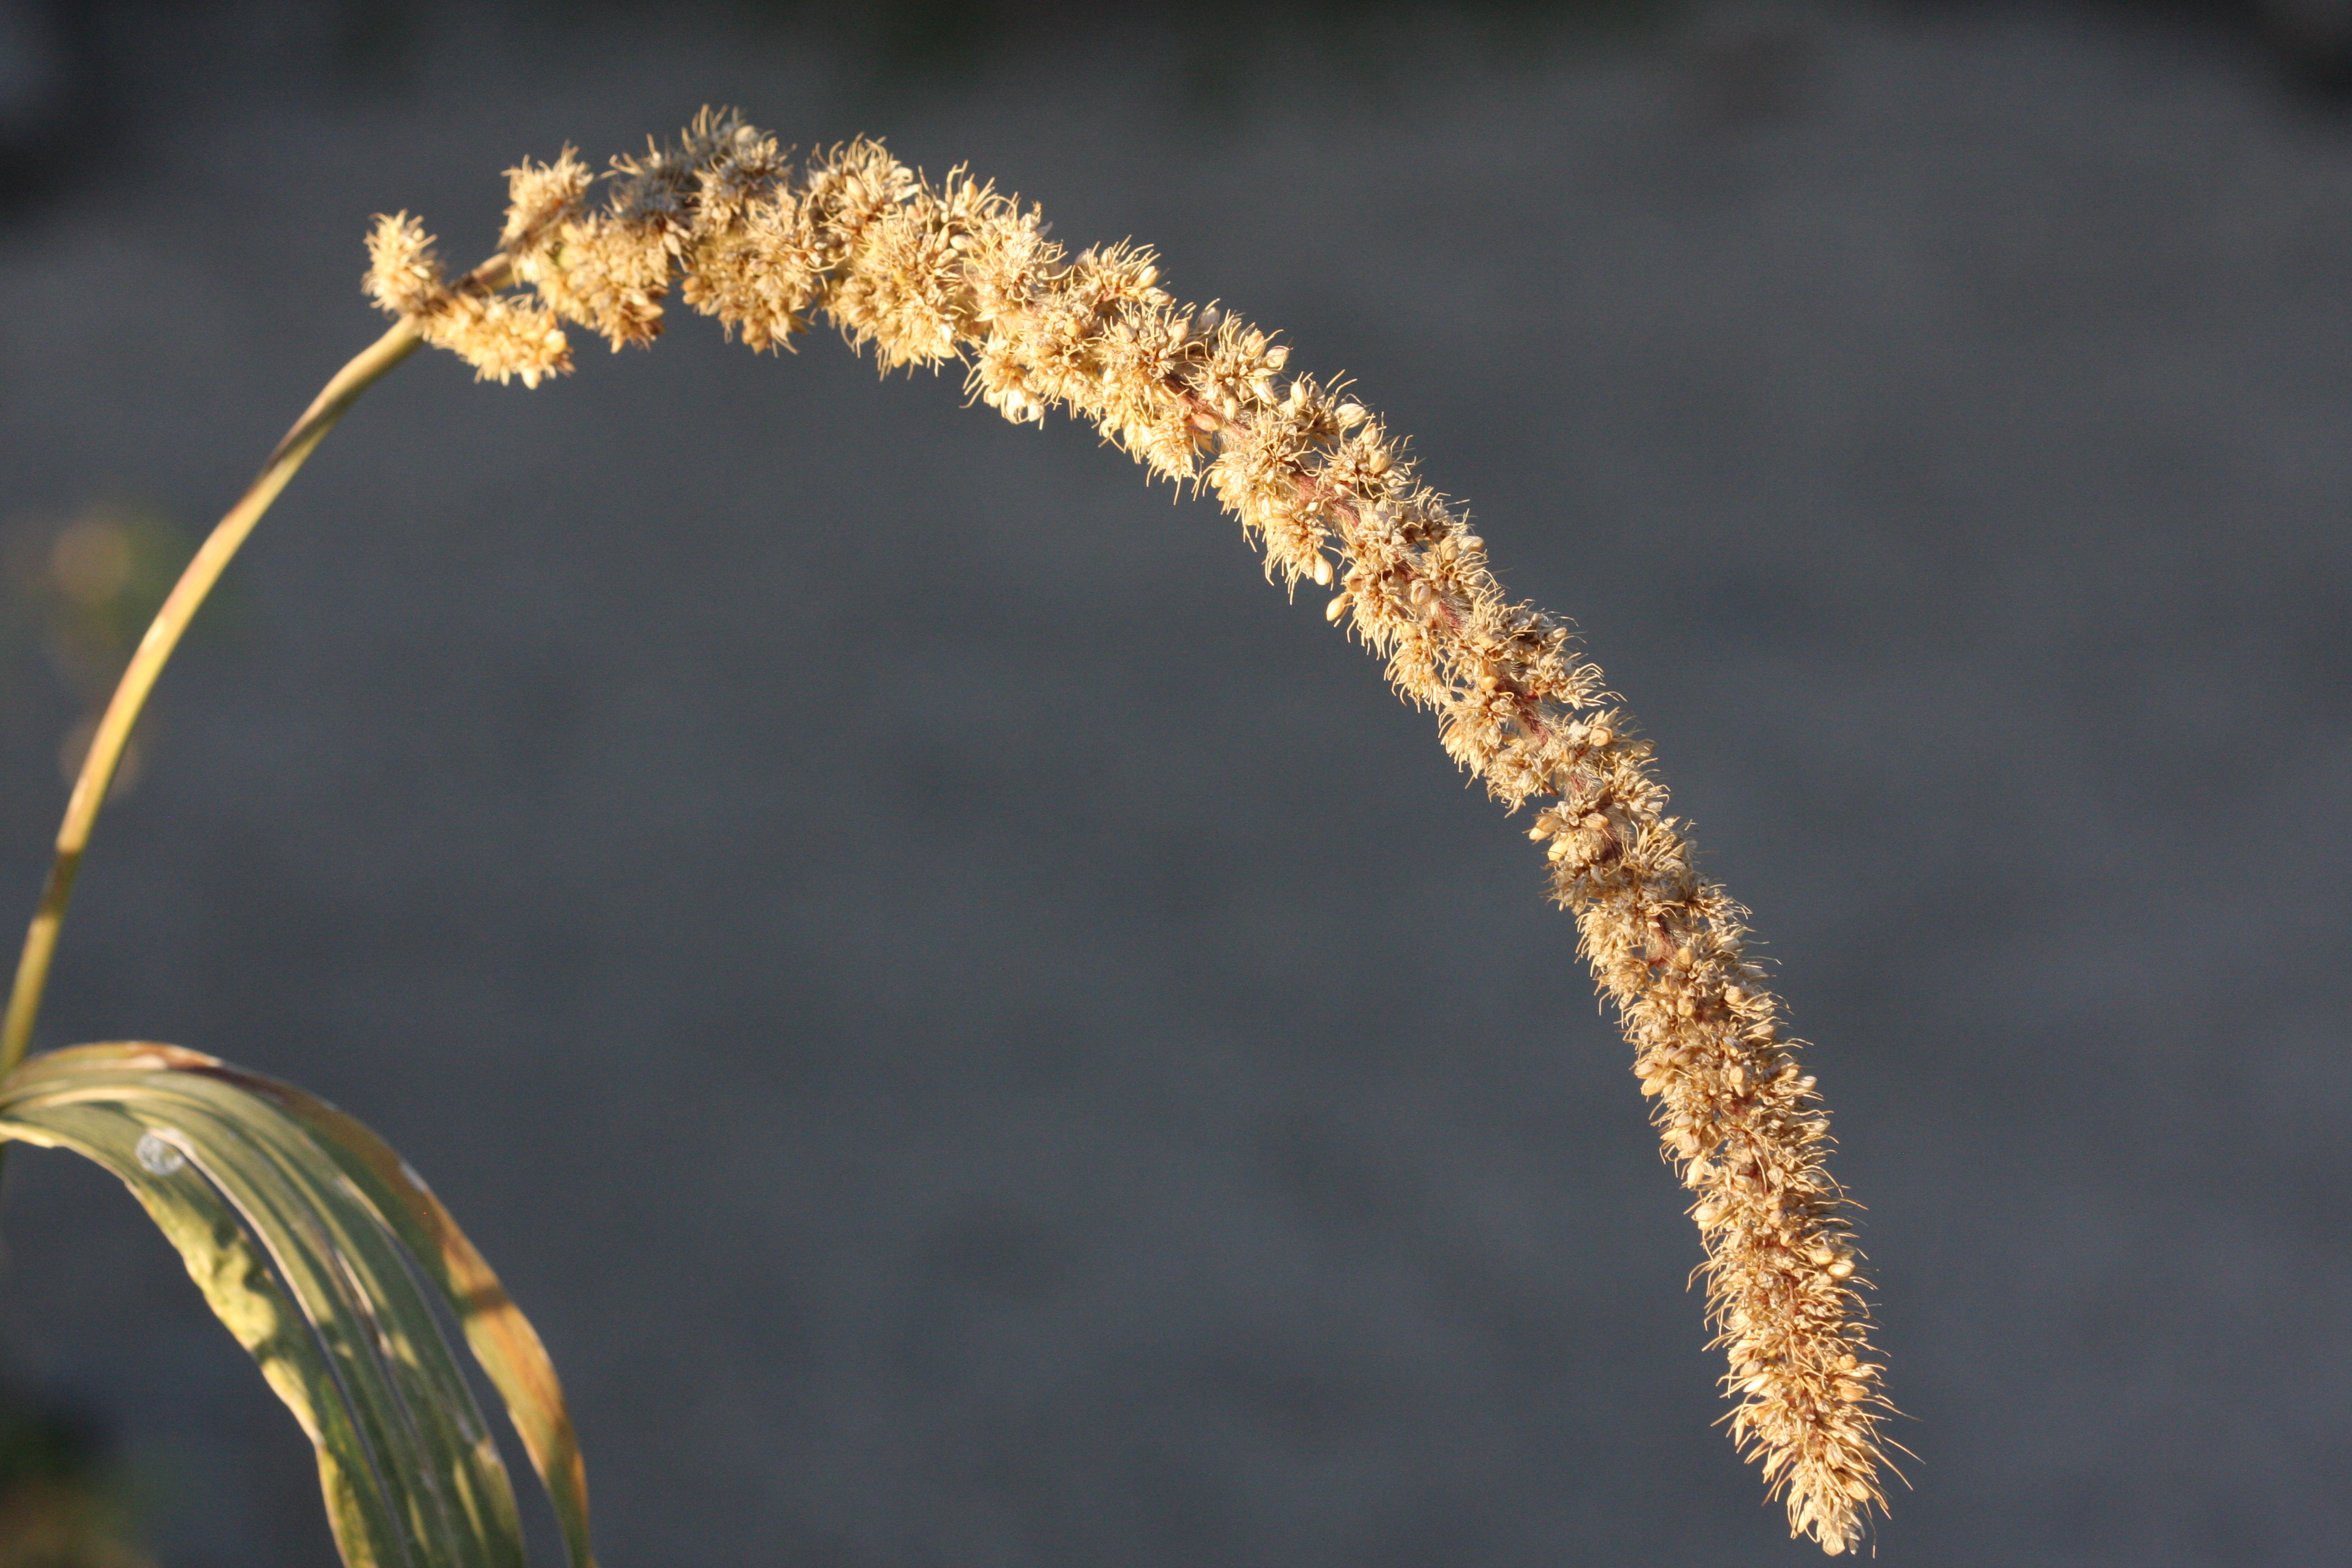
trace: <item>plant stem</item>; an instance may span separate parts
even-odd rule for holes
[[[62,921],[91,831],[143,704],[190,622],[234,555],[293,475],[360,395],[414,352],[423,341],[415,325],[404,319],[338,372],[278,443],[247,491],[220,521],[189,563],[145,633],[100,720],[76,780],[56,842],[55,856],[37,909],[30,923],[0,1034],[0,1079],[17,1067],[28,1047]],[[494,289],[506,279],[506,259],[499,255],[477,268],[461,286]]]

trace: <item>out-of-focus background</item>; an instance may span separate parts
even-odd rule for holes
[[[598,162],[722,102],[803,146],[869,132],[934,174],[961,162],[1044,204],[1063,239],[1153,241],[1171,287],[1285,330],[1301,367],[1348,372],[1475,514],[1511,588],[1570,616],[1651,735],[1715,872],[1752,907],[1836,1115],[1915,1464],[1876,1550],[1897,1564],[2321,1563],[2352,1538],[2352,1070],[2345,1019],[2352,740],[2352,13],[2322,0],[2158,7],[1843,3],[1102,9],[1008,5],[6,4],[0,23],[0,883],[29,912],[82,721],[173,569],[328,372],[380,329],[356,288],[371,215],[418,211],[461,261],[490,248],[509,163],[574,143]],[[604,1561],[856,1567],[1808,1562],[1719,1431],[1688,1221],[1532,853],[1316,611],[1268,587],[1234,527],[1064,423],[1025,431],[965,406],[954,374],[885,383],[828,336],[759,359],[684,313],[663,342],[530,393],[425,356],[371,394],[268,519],[157,700],[131,788],[102,824],[58,965],[42,1040],[163,1037],[295,1079],[369,1120],[436,1183],[550,1341],[586,1441]],[[330,1559],[307,1447],[134,1205],[93,1167],[32,1152],[9,1159],[0,1283],[0,1552],[7,1562],[285,1568]]]

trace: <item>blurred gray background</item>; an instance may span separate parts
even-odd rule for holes
[[[356,287],[371,214],[419,211],[458,260],[491,247],[509,163],[574,142],[597,163],[720,102],[803,146],[869,132],[934,174],[961,162],[1042,203],[1063,239],[1153,241],[1171,287],[1286,331],[1302,367],[1349,373],[1475,515],[1510,587],[1570,616],[1651,735],[1714,872],[1752,908],[1833,1110],[1874,1273],[1912,1481],[1876,1545],[1895,1564],[2321,1563],[2352,1542],[2352,1089],[2344,885],[2352,867],[2352,136],[2339,7],[1810,4],[1363,10],[555,5],[64,6],[0,6],[0,471],[10,594],[0,687],[0,885],[29,913],[63,795],[58,750],[101,687],[140,574],[202,533],[326,374],[380,330]],[[761,359],[684,313],[663,342],[530,393],[423,357],[369,395],[268,519],[156,702],[135,789],[103,821],[58,964],[42,1041],[162,1037],[295,1079],[369,1120],[434,1181],[545,1333],[573,1397],[609,1568],[681,1562],[916,1567],[1805,1563],[1722,1435],[1682,1202],[1532,853],[1317,611],[1268,587],[1234,525],[1063,423],[1024,431],[962,404],[955,374],[877,380],[829,334]],[[133,1205],[94,1168],[37,1153],[8,1161],[0,1370],[112,1476],[136,1538],[172,1568],[329,1562],[308,1449]],[[130,542],[111,600],[72,574],[74,529]]]

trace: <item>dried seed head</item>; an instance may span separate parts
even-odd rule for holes
[[[1509,807],[1550,795],[1528,836],[1545,847],[1552,895],[1576,915],[1580,948],[1633,1046],[1664,1153],[1696,1199],[1711,1320],[1725,1329],[1735,1379],[1730,1430],[1787,1505],[1791,1527],[1834,1554],[1855,1545],[1881,1497],[1878,1370],[1855,1359],[1870,1346],[1835,1184],[1822,1164],[1826,1120],[1794,1113],[1815,1091],[1778,1044],[1778,1005],[1743,953],[1742,910],[1693,869],[1691,847],[1622,713],[1606,707],[1600,670],[1574,660],[1566,627],[1528,606],[1508,604],[1460,512],[1424,488],[1364,404],[1286,374],[1290,351],[1214,305],[1189,311],[1160,289],[1157,259],[1129,245],[1068,256],[1035,212],[956,171],[936,187],[864,139],[819,153],[795,172],[773,142],[732,115],[703,113],[675,145],[616,163],[599,205],[575,156],[511,171],[505,252],[522,293],[447,283],[421,226],[403,215],[379,220],[370,241],[369,294],[486,374],[535,381],[570,367],[559,319],[586,326],[617,347],[655,339],[671,290],[755,348],[783,347],[821,317],[887,369],[964,359],[971,395],[1017,421],[1057,406],[1087,419],[1157,475],[1205,486],[1261,540],[1274,569],[1330,585],[1329,531],[1355,564],[1325,614],[1364,641],[1405,700],[1435,710],[1446,750]],[[1313,497],[1297,514],[1271,497]]]

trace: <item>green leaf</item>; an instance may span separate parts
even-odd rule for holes
[[[329,1516],[349,1568],[522,1568],[524,1554],[512,1491],[488,1426],[442,1332],[427,1289],[444,1298],[506,1406],[553,1502],[572,1568],[592,1568],[583,1464],[553,1369],[535,1332],[449,1215],[404,1161],[363,1125],[301,1089],[174,1047],[135,1043],[80,1047],[30,1059],[0,1085],[0,1138],[79,1152],[123,1180],[176,1247],[215,1313],[250,1354],[315,1445]]]

